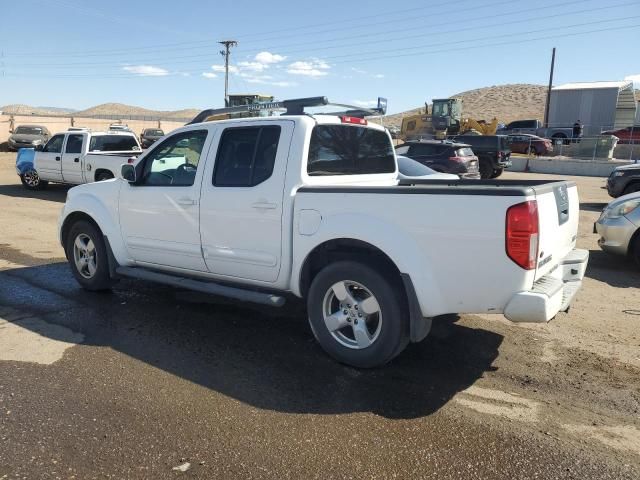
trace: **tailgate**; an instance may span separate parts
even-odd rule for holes
[[[562,259],[568,255],[575,246],[579,219],[579,202],[577,188],[574,182],[555,182],[534,188],[538,205],[539,225],[539,245],[538,264],[535,279],[537,280],[554,269]]]

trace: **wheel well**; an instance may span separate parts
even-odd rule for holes
[[[73,212],[65,218],[62,228],[61,235],[62,246],[66,254],[66,245],[68,237],[69,232],[73,224],[78,221],[83,220],[87,221],[92,224],[102,233],[102,231],[98,225],[92,217],[87,214],[83,212]]]
[[[636,242],[640,242],[640,228],[638,228],[634,233],[631,238],[629,242],[627,254],[632,256],[633,252],[633,248]]]
[[[344,238],[328,241],[316,247],[307,257],[301,270],[300,279],[300,290],[303,297],[305,298],[313,279],[320,271],[323,267],[332,262],[343,260],[355,260],[373,266],[391,274],[397,279],[399,287],[404,290],[400,275],[401,273],[393,261],[380,249],[368,243],[359,240]]]
[[[103,169],[99,169],[95,170],[94,175],[94,180],[97,180],[97,178],[100,174],[105,173],[109,174],[112,177],[110,178],[114,178],[115,176],[112,171],[102,168]]]

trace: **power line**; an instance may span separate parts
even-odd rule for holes
[[[537,37],[517,40],[512,38],[507,41],[488,43],[480,45],[476,44],[461,47],[411,53],[398,53],[397,48],[392,55],[378,55],[367,58],[360,58],[348,60],[339,60],[331,63],[337,64],[346,63],[359,63],[365,61],[380,60],[403,57],[415,57],[466,50],[513,44],[531,43],[539,40],[543,40],[569,37],[616,30],[620,30],[640,28],[639,24],[623,26],[615,26],[599,29],[589,30]],[[82,74],[52,75],[46,76],[41,74],[38,78],[91,78],[95,77],[122,78],[146,77],[142,75],[122,74],[113,73],[115,74]],[[181,74],[194,74],[201,73],[201,70],[186,72],[177,72]],[[18,77],[30,76],[31,75],[9,74],[8,72],[7,76]],[[521,35],[540,32],[541,30],[526,32],[520,32]],[[632,20],[640,17],[640,15],[635,17],[626,17],[625,20]],[[575,27],[580,25],[567,25],[565,28]],[[370,52],[373,56],[376,52]],[[601,22],[589,22],[592,23],[603,23]]]
[[[211,53],[205,54],[189,55],[177,57],[170,57],[148,58],[137,61],[132,61],[113,63],[112,61],[100,62],[44,63],[27,64],[21,63],[19,67],[26,68],[34,67],[40,68],[45,66],[58,69],[70,66],[108,66],[121,67],[136,63],[141,64],[159,62],[166,65],[194,64],[193,59],[207,59],[211,57]],[[525,23],[540,20],[547,20],[551,17],[560,17],[584,13],[588,13],[635,4],[637,2],[625,2],[618,4],[563,13],[552,15],[547,14],[536,17],[531,17],[510,22],[512,24]],[[278,52],[284,54],[310,52],[316,51],[320,49],[324,51],[362,45],[362,43],[349,42],[331,46],[321,45],[321,47],[309,49],[279,50]],[[408,36],[385,38],[378,37],[372,40],[367,40],[364,45],[388,42],[413,38],[419,38],[433,35],[433,30],[428,33]],[[502,25],[502,23],[487,24],[446,30],[437,32],[441,34],[480,30]],[[535,8],[522,10],[514,13],[520,14],[547,8],[545,6],[539,6]],[[475,18],[479,20],[499,16],[511,15],[515,12],[486,16]],[[445,42],[441,43],[431,44],[411,48],[422,48],[426,46],[436,46],[449,44],[453,42]],[[337,38],[332,41],[339,41],[362,37],[362,35],[347,37]],[[577,0],[566,3],[563,6],[579,3],[583,0]],[[341,58],[342,56],[326,57],[322,58]],[[350,56],[362,55],[361,51],[356,54]],[[622,21],[628,17],[618,18]],[[618,19],[611,19],[603,21],[613,21]],[[547,30],[555,30],[554,26]]]
[[[182,42],[143,47],[137,47],[118,49],[92,50],[86,51],[40,53],[42,52],[19,52],[6,54],[11,57],[18,56],[43,57],[52,58],[68,56],[78,56],[82,57],[93,56],[116,56],[142,49],[149,50],[153,53],[163,51],[161,47],[181,47],[180,50],[202,47],[206,47],[211,44],[206,40],[194,42]],[[417,7],[401,11],[395,10],[394,13],[406,13],[420,10],[426,14],[405,16],[397,19],[387,19],[372,23],[356,24],[351,28],[371,27],[381,25],[387,26],[391,23],[420,20],[422,18],[430,18],[441,11],[450,13],[450,7],[442,5],[446,8],[432,11],[424,7]],[[344,31],[344,27],[326,29],[317,31],[309,31],[308,28],[319,27],[326,27],[326,23],[309,26],[287,27],[286,32],[304,29],[304,35],[315,35],[340,31]],[[485,10],[490,7],[505,4],[513,4],[513,0],[501,0],[495,2],[465,9],[464,13],[480,9]],[[300,34],[282,34],[282,29],[266,33],[280,33],[278,35],[258,41],[263,42],[267,40],[289,38]],[[537,9],[567,6],[577,3],[584,3],[584,0],[566,2],[562,4],[554,3],[548,6],[538,6]],[[355,20],[377,18],[389,12],[355,18]],[[352,22],[354,18],[342,20],[331,20],[331,24]],[[255,37],[262,34],[251,34],[238,37],[242,39]],[[520,13],[520,10],[500,14],[496,16]],[[243,41],[244,45],[259,42],[255,41]],[[459,0],[456,5],[465,2],[472,0]]]
[[[353,57],[360,58],[367,55],[378,55],[388,53],[396,52],[400,49],[403,51],[420,50],[434,47],[445,46],[460,44],[466,44],[470,41],[467,38],[462,40],[441,42],[402,47],[395,47],[390,49],[367,51],[360,51],[356,53],[328,56],[324,56],[323,60],[334,61],[338,59],[348,59]],[[622,17],[611,19],[597,20],[597,21],[566,25],[563,27],[566,29],[589,26],[613,22],[634,20],[640,17],[640,16],[633,16],[631,17]],[[546,28],[520,32],[519,35],[527,35],[551,31],[555,31],[556,27],[548,27]],[[505,33],[505,34],[493,36],[490,38],[511,37],[512,33]],[[191,60],[184,62],[174,62],[172,65],[183,63],[192,64]],[[487,28],[492,25],[476,27],[477,28]],[[116,65],[122,67],[124,65]],[[548,18],[545,15],[543,18]],[[487,40],[481,38],[480,40]]]

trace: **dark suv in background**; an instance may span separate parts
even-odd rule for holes
[[[154,143],[165,135],[162,129],[154,128],[147,128],[142,131],[140,138],[140,142],[143,149],[147,149]]]
[[[480,178],[478,162],[478,159],[468,144],[437,140],[423,140],[419,141],[410,141],[396,147],[396,154],[406,156],[423,164],[438,172],[456,174],[463,178],[472,178],[476,179]]]
[[[610,196],[616,198],[620,196],[640,191],[640,164],[632,164],[618,167],[613,170],[607,180],[607,190]]]
[[[511,150],[509,144],[508,137],[504,135],[462,135],[453,137],[453,141],[459,142],[470,145],[479,160],[479,169],[481,178],[486,179],[499,177],[505,168],[511,167]]]

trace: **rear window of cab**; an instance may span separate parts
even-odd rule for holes
[[[393,147],[388,134],[384,131],[359,126],[347,125],[316,125],[312,131],[307,164],[307,173],[311,176],[336,175],[351,175],[392,173],[396,171],[396,165]]]

